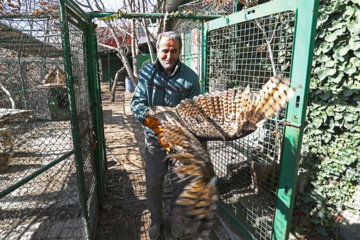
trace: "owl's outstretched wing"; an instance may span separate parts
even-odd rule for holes
[[[185,126],[198,138],[204,140],[234,140],[245,136],[251,133],[257,129],[256,124],[266,118],[268,118],[280,110],[294,94],[294,88],[289,88],[289,80],[281,81],[281,76],[277,75],[270,78],[259,93],[252,93],[248,86],[243,92],[239,89],[231,89],[221,92],[215,92],[184,100],[174,108],[180,122]]]

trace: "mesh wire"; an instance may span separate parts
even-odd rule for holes
[[[276,191],[279,167],[281,144],[284,126],[282,121],[285,117],[285,110],[276,116],[266,121],[258,130],[244,138],[233,141],[224,142],[220,141],[208,142],[207,147],[219,179],[218,186],[221,202],[227,208],[259,239],[271,239],[273,221],[275,209]],[[290,76],[291,57],[293,44],[295,16],[293,12],[285,12],[280,14],[267,16],[253,21],[249,21],[221,28],[208,32],[207,39],[207,60],[206,64],[207,92],[223,90],[233,87],[244,87],[249,86],[251,90],[258,91],[273,73],[272,66],[274,66],[277,72],[286,77]],[[267,47],[267,41],[270,42],[271,52]],[[273,55],[274,64],[271,63],[271,55]]]
[[[58,16],[58,0],[50,1],[42,6],[38,0],[20,1],[20,7],[12,7],[6,2],[0,2],[0,84],[10,93],[11,99],[6,92],[0,89],[0,192],[4,190],[45,166],[73,149],[73,142],[70,118],[70,107],[67,90],[59,73],[65,72],[60,24]],[[0,199],[0,239],[82,239],[87,237],[82,217],[76,165],[73,154],[20,187]],[[97,200],[96,195],[96,185],[91,131],[92,127],[88,88],[85,74],[86,68],[84,53],[84,33],[70,25],[70,40],[76,104],[78,116],[81,154],[85,179],[86,197],[91,229],[95,224]],[[12,1],[15,6],[19,1]],[[12,99],[15,104],[12,110]]]
[[[201,21],[197,20],[196,21],[190,20],[179,20],[179,28],[184,43],[183,52],[181,56],[183,62],[189,66],[201,77],[201,38],[202,34],[201,29],[202,25]],[[231,1],[228,1],[225,5],[225,3],[218,4],[214,1],[210,1],[209,4],[202,0],[200,0],[179,6],[179,12],[192,12],[201,14],[216,15],[222,15],[229,14],[233,12],[233,6]]]

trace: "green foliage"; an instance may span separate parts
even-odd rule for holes
[[[296,201],[296,207],[301,209],[307,215],[304,219],[306,224],[312,224],[319,233],[326,236],[334,234],[333,224],[340,211],[346,209],[351,201],[355,188],[359,184],[360,174],[360,71],[360,1],[338,0],[320,0],[316,39],[314,53],[312,78],[310,84],[310,92],[306,124],[303,141],[303,158],[301,164],[310,173],[310,183],[304,194],[300,195]]]

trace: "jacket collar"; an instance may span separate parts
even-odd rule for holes
[[[160,59],[156,59],[156,60],[153,66],[155,66],[153,67],[159,71],[165,72],[164,71],[164,69],[159,60]],[[174,69],[172,71],[169,76],[171,76],[175,75],[176,72],[178,72],[181,66],[181,63],[179,59],[175,65]]]

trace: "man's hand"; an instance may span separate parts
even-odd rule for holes
[[[162,139],[161,132],[162,134],[162,129],[160,126],[160,125],[159,121],[155,118],[148,116],[147,116],[144,121],[143,125],[149,128],[156,133],[158,137],[157,138],[160,145],[168,152],[170,152],[170,145]]]

